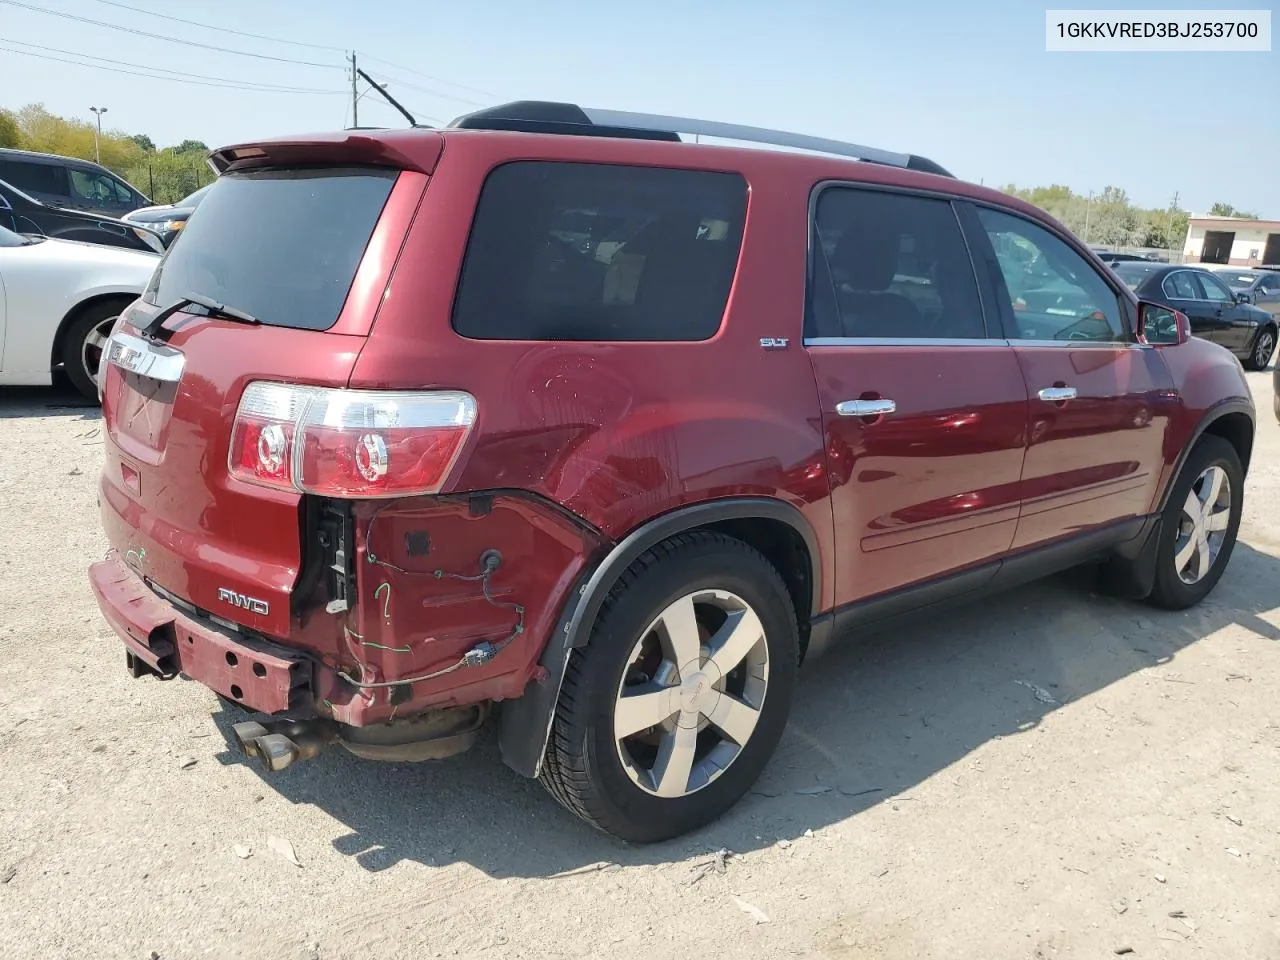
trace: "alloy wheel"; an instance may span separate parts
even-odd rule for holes
[[[758,724],[769,685],[769,655],[763,627],[755,611],[737,595],[723,590],[704,590],[684,596],[670,605],[648,626],[633,649],[617,692],[614,710],[614,737],[621,764],[633,783],[648,793],[663,798],[678,798],[697,792],[718,778],[740,755]]]
[[[1259,336],[1255,347],[1254,360],[1259,369],[1265,369],[1270,359],[1275,346],[1275,336],[1268,330],[1264,330]]]
[[[109,336],[117,320],[117,316],[111,316],[91,328],[82,342],[80,353],[82,366],[85,374],[91,382],[96,382],[99,369]]]
[[[1223,467],[1215,465],[1205,469],[1193,484],[1184,502],[1174,543],[1174,562],[1180,579],[1186,584],[1195,584],[1205,577],[1213,567],[1226,539],[1230,519],[1232,499],[1231,481]]]

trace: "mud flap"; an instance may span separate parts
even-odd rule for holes
[[[1153,515],[1140,534],[1121,546],[1099,567],[1098,587],[1101,592],[1120,599],[1136,601],[1146,599],[1154,588],[1158,547],[1162,525],[1162,515]]]
[[[554,633],[547,643],[539,660],[541,679],[530,682],[520,697],[501,704],[498,717],[499,745],[504,762],[518,773],[533,780],[539,777],[568,661],[574,645],[573,622],[586,594],[589,576],[584,576],[576,583],[565,604]]]

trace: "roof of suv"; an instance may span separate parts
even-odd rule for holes
[[[385,165],[432,174],[446,142],[484,138],[520,138],[520,142],[557,143],[566,160],[587,152],[603,161],[666,164],[705,167],[753,167],[761,172],[786,170],[814,180],[851,180],[946,193],[1013,209],[1040,220],[1057,222],[1036,206],[994,189],[959,180],[928,158],[833,140],[760,128],[685,118],[580,108],[575,105],[535,101],[520,101],[462,116],[443,129],[423,126],[407,129],[362,129],[295,135],[224,146],[209,153],[209,164],[218,174],[268,165],[327,163]],[[723,140],[750,141],[768,146],[730,146],[681,140],[680,133],[694,133]]]
[[[82,158],[64,156],[55,154],[23,150],[12,148],[0,148],[0,159],[23,159],[61,164],[70,163],[106,170],[102,165]]]

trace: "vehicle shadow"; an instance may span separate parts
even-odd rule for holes
[[[982,603],[894,629],[830,654],[802,678],[784,742],[752,792],[720,821],[679,840],[650,846],[629,846],[592,830],[566,813],[535,783],[519,777],[503,765],[493,736],[462,757],[432,764],[392,765],[361,761],[338,748],[276,775],[262,775],[264,785],[295,803],[314,804],[344,825],[332,846],[368,871],[382,871],[404,860],[439,866],[461,860],[494,877],[547,877],[597,869],[604,862],[631,865],[671,862],[727,848],[741,854],[845,820],[918,785],[991,739],[1025,735],[1050,713],[1143,669],[1170,664],[1182,649],[1233,623],[1278,642],[1280,631],[1261,618],[1280,579],[1280,560],[1240,542],[1224,578],[1209,600],[1194,610],[1173,614],[1092,594],[1092,570],[1077,570]],[[223,763],[250,763],[231,747],[230,727],[246,715],[226,707],[214,718],[229,742]]]
[[[54,387],[0,387],[0,420],[7,419],[62,417],[96,422],[101,420],[101,408],[97,401],[87,399],[61,377],[56,377]]]

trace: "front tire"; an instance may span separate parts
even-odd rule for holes
[[[1271,326],[1265,326],[1259,332],[1252,347],[1249,358],[1242,362],[1246,369],[1258,371],[1266,369],[1270,363],[1277,344],[1277,336],[1276,329]]]
[[[698,532],[678,536],[646,552],[623,574],[603,605],[587,646],[571,653],[541,774],[544,785],[563,806],[590,824],[625,841],[652,842],[678,836],[714,820],[735,804],[756,780],[779,743],[790,709],[800,653],[795,609],[779,573],[762,555],[741,541],[716,533]]]
[[[1235,448],[1222,437],[1207,435],[1201,438],[1186,460],[1163,513],[1157,548],[1154,590],[1148,599],[1152,604],[1166,609],[1181,610],[1199,603],[1216,585],[1227,565],[1236,540],[1242,513],[1244,481],[1243,468]]]
[[[108,301],[91,305],[82,311],[67,328],[62,347],[62,359],[65,372],[77,390],[89,399],[98,400],[97,376],[107,339],[124,304]]]

